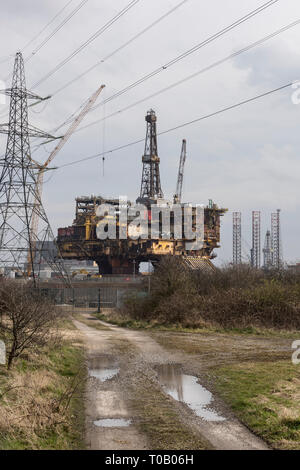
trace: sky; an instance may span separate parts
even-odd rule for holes
[[[145,113],[151,108],[156,111],[160,132],[300,79],[300,24],[256,47],[152,98],[144,99],[293,22],[300,19],[300,2],[296,0],[281,0],[224,35],[131,90],[103,105],[103,101],[142,77],[165,64],[263,4],[267,0],[187,0],[176,10],[111,57],[105,58],[183,1],[179,0],[140,0],[123,16],[48,79],[35,86],[42,78],[129,4],[129,0],[90,0],[42,47],[34,54],[41,44],[81,1],[77,0],[14,0],[7,2],[1,0],[0,59],[0,88],[9,87],[15,52],[22,51],[25,59],[27,88],[40,96],[54,95],[50,100],[29,109],[30,124],[49,132],[60,125],[84,103],[102,83],[106,85],[97,102],[101,105],[87,115],[82,126],[100,120],[98,124],[76,132],[51,164],[52,170],[47,173],[43,190],[43,202],[53,229],[71,225],[75,215],[75,197],[85,195],[100,195],[110,197],[125,195],[133,201],[139,196],[144,145],[140,143],[106,155],[104,166],[100,157],[70,166],[62,165],[145,138]],[[271,213],[281,208],[283,256],[286,262],[300,261],[298,237],[300,228],[298,195],[300,166],[300,105],[294,104],[292,98],[294,90],[289,88],[229,111],[160,136],[158,142],[161,170],[162,188],[166,198],[171,198],[175,191],[182,138],[187,139],[187,157],[184,181],[184,201],[202,204],[210,199],[229,210],[222,220],[220,249],[216,250],[218,265],[232,261],[232,211],[242,211],[243,257],[247,259],[251,243],[251,210],[260,210],[262,214],[262,243],[271,220]],[[34,159],[44,162],[55,145],[47,143],[34,153]],[[97,63],[101,63],[89,73],[56,94],[60,88]],[[0,123],[8,122],[8,103],[4,104],[2,99],[0,103]],[[67,3],[66,9],[33,41],[27,45]],[[5,136],[0,134],[0,153],[5,153]],[[57,132],[60,136],[68,127],[64,127]]]

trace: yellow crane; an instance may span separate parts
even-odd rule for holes
[[[27,275],[30,276],[32,272],[32,266],[38,232],[39,214],[39,208],[42,194],[44,174],[50,164],[73,134],[97,100],[100,94],[105,87],[105,85],[101,85],[93,94],[89,99],[83,108],[77,116],[72,122],[70,126],[58,144],[51,153],[45,163],[41,164],[33,160],[34,164],[37,166],[38,170],[36,185],[36,192],[37,196],[34,202],[34,207],[32,215],[30,233],[32,249],[28,251],[27,270]]]

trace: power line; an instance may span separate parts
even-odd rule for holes
[[[212,36],[205,40],[195,46],[171,61],[167,64],[159,68],[120,91],[103,101],[98,105],[91,108],[91,111],[96,109],[100,106],[102,106],[108,102],[116,98],[153,76],[165,69],[169,66],[168,64],[175,63],[175,61],[181,60],[183,58],[207,44],[211,42],[232,29],[237,26],[251,18],[270,6],[279,1],[280,0],[271,0],[257,8],[233,23],[227,27],[216,33]],[[67,124],[72,120],[73,115],[63,121],[65,122],[52,132],[55,132],[62,127]],[[91,124],[78,129],[77,132],[78,132],[99,122],[98,120]]]
[[[75,131],[75,133],[79,132],[86,129],[98,124],[103,121],[121,113],[133,107],[161,94],[186,82],[205,72],[210,70],[243,53],[248,51],[281,34],[296,26],[300,23],[300,19],[295,21],[256,41],[247,46],[204,68],[162,89],[115,112],[111,114],[84,126]],[[51,134],[56,132],[65,125],[69,123],[77,112],[85,105],[86,101],[77,110],[58,127],[50,131]],[[105,104],[105,100],[103,103]]]
[[[255,10],[249,13],[224,29],[215,34],[191,49],[182,54],[172,61],[168,62],[170,63],[182,56],[187,54],[193,53],[190,51],[194,51],[197,46],[198,50],[201,46],[202,47],[226,32],[232,29],[253,16],[259,13],[264,9],[270,6],[275,2],[280,0],[274,0],[268,2]],[[91,111],[97,108],[118,97],[141,83],[151,77],[155,75],[167,67],[167,65],[157,69],[153,72],[140,79],[132,84],[103,101],[96,106],[91,109]],[[92,123],[78,129],[77,132],[78,132],[91,126],[97,123],[102,120],[97,120]],[[61,125],[57,128],[54,132],[62,127],[66,124],[70,122],[73,116],[71,116]],[[178,84],[174,84],[161,91],[156,93],[158,94],[165,91],[170,88]],[[148,98],[148,97],[132,105],[133,106],[142,102]],[[120,112],[118,112],[108,116],[106,117],[108,118]],[[229,59],[231,56],[224,59],[224,61]],[[156,96],[156,94],[150,95],[150,97]],[[214,64],[210,67],[216,66],[218,64]],[[202,69],[198,74],[203,73]],[[186,80],[190,79],[187,76]],[[124,110],[129,108],[130,107],[124,108]]]
[[[32,43],[48,28],[48,26],[54,22],[57,17],[61,15],[61,14],[69,5],[69,4],[73,2],[75,0],[70,0],[52,19],[51,21],[46,24],[44,28],[33,38],[23,47],[22,52]],[[12,73],[5,78],[5,81],[7,81],[12,77]],[[29,56],[28,61],[30,57],[31,59],[31,56]]]
[[[250,50],[279,35],[300,24],[300,18],[294,22],[289,24],[251,44],[229,55],[224,58],[217,61],[182,79],[170,85],[131,104],[123,108],[108,115],[105,119],[108,119],[116,115],[118,115],[127,110],[157,96],[178,86],[224,63],[229,60],[234,58],[241,54]],[[79,128],[76,132],[79,132],[83,130],[98,124],[102,122],[103,118],[94,121],[91,123],[86,125]]]
[[[62,9],[60,9],[58,13],[47,23],[39,33],[35,36],[23,47],[22,52],[34,42],[39,36],[43,34],[43,33],[63,12],[74,0],[69,0]]]
[[[67,23],[83,8],[88,1],[89,0],[82,0],[78,6],[73,10],[70,13],[54,30],[54,31],[49,34],[42,42],[39,46],[37,46],[35,50],[26,58],[25,63],[27,62],[35,55],[61,30],[65,25]],[[62,9],[64,10],[70,2]]]
[[[15,56],[13,55],[9,55],[7,56],[1,57],[0,60],[0,64],[2,64],[8,61],[13,57]]]
[[[275,3],[276,3],[280,0],[272,0],[262,5],[235,22],[209,38],[188,51],[182,54],[168,63],[165,67],[169,66],[168,64],[174,63],[182,58],[183,58],[202,47],[213,40],[229,31],[240,24],[251,18]],[[188,77],[182,81],[176,83],[162,90],[151,96],[152,97],[164,91],[178,85],[183,82],[215,66],[220,64],[241,53],[270,38],[294,25],[298,24],[298,21],[297,21],[278,31],[257,42],[250,45],[240,51],[234,53],[222,60]],[[67,120],[56,129],[56,131],[62,127],[69,122],[72,117],[75,113],[73,113]],[[79,129],[77,132],[93,125],[103,120],[101,119]],[[104,105],[113,98],[111,97],[99,104]],[[150,97],[148,97],[138,102],[142,102]],[[137,104],[135,103],[126,108],[126,109]],[[93,158],[95,158],[102,154],[98,154]],[[120,112],[118,112],[112,114],[114,115]],[[116,95],[120,96],[118,92]],[[85,104],[83,103],[80,108]],[[111,115],[106,118],[113,116]],[[94,109],[100,105],[93,108]],[[141,142],[139,141],[134,143]]]
[[[49,72],[42,78],[34,84],[31,88],[34,89],[53,75],[60,69],[65,65],[86,47],[90,44],[102,34],[119,19],[124,15],[141,0],[132,0],[131,2],[109,21],[97,31],[86,41],[80,46],[72,53],[62,61],[53,69]]]
[[[65,85],[55,92],[50,95],[53,97],[61,91],[62,91],[74,82],[82,78],[91,71],[106,60],[130,44],[164,19],[173,13],[189,0],[183,0],[178,4],[156,20],[121,46],[108,55],[103,59],[78,76],[73,79]],[[77,112],[84,106],[85,102],[76,111],[59,126],[52,131],[55,132],[65,125],[69,123]]]
[[[161,132],[157,134],[158,136],[166,134],[182,128],[210,118],[234,109],[257,100],[263,98],[287,88],[292,86],[293,82],[289,83],[281,86],[250,98],[218,110],[195,119],[173,127]],[[67,163],[58,167],[58,169],[74,165],[79,163],[97,158],[103,155],[103,153],[99,153],[94,155],[77,160],[73,162]],[[144,137],[140,139],[112,149],[105,152],[105,155],[124,149],[142,142],[144,142]]]
[[[201,48],[212,42],[243,23],[257,15],[263,11],[276,3],[281,0],[270,0],[241,18],[237,20],[230,25],[214,34],[205,40],[199,43],[192,48],[188,50],[171,60],[169,62],[158,68],[129,85],[105,100],[105,104],[120,96],[158,74],[182,60],[197,51]],[[104,100],[102,102],[92,108],[91,111],[95,110],[104,104]]]
[[[131,38],[122,45],[114,50],[114,51],[105,56],[105,57],[82,73],[68,82],[63,86],[53,93],[52,92],[52,97],[64,90],[75,82],[82,78],[88,74],[100,65],[128,46],[131,44],[147,32],[166,18],[177,10],[184,4],[190,0],[183,0],[178,4],[156,20],[149,25]]]

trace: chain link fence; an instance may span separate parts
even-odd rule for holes
[[[125,287],[103,286],[100,287],[76,287],[72,288],[58,287],[44,287],[40,288],[41,294],[49,298],[57,305],[73,306],[75,308],[93,308],[97,309],[100,305],[100,308],[112,308],[121,307],[124,298],[128,293],[134,291]]]

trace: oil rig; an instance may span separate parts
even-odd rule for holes
[[[120,199],[109,199],[99,196],[82,197],[76,198],[76,214],[72,226],[58,229],[57,242],[62,258],[66,260],[92,260],[98,265],[100,274],[132,274],[138,271],[140,263],[149,261],[155,266],[164,256],[175,256],[190,268],[208,270],[215,269],[211,261],[215,256],[214,249],[219,248],[220,236],[220,224],[221,218],[227,210],[220,208],[210,200],[208,206],[204,208],[204,227],[201,246],[192,250],[187,248],[189,241],[182,226],[182,237],[175,236],[175,217],[172,208],[176,205],[182,212],[182,221],[186,210],[190,210],[194,228],[196,217],[196,208],[182,202],[182,191],[186,153],[186,141],[183,139],[176,190],[172,202],[164,199],[160,176],[160,159],[158,155],[157,136],[157,118],[154,110],[149,110],[145,118],[147,127],[144,154],[142,158],[143,168],[140,194],[134,205],[129,201],[124,202],[128,211],[137,204],[146,208],[143,215],[147,229],[140,233],[132,234],[132,222],[134,217],[129,215],[124,227],[121,217],[121,204]],[[98,207],[108,205],[113,208],[116,221],[116,238],[99,239],[97,229],[99,225],[107,223],[107,218],[98,215]],[[162,216],[158,215],[158,234],[154,237],[151,229],[153,221],[151,209],[154,207],[169,209],[170,217],[170,226],[168,236],[164,233],[162,223]],[[119,235],[125,231],[126,237]]]

